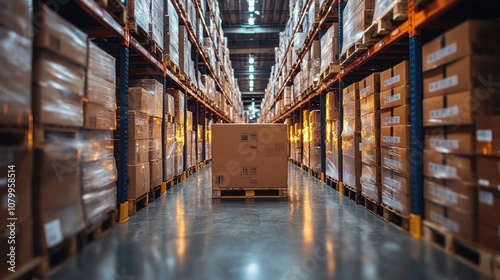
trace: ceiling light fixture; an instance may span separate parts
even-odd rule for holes
[[[254,89],[255,88],[251,87],[249,89],[252,93]]]
[[[248,11],[250,12],[254,12],[255,11],[255,7],[253,6],[249,6]]]
[[[250,74],[249,77],[250,80],[253,80],[254,79],[254,75],[252,74]]]
[[[249,67],[249,72],[252,73],[254,72],[254,67],[255,66],[251,65]]]
[[[254,82],[252,79],[249,83],[249,84],[252,88],[254,86]]]
[[[254,25],[255,23],[255,18],[251,17],[248,19],[248,24],[250,25]]]
[[[255,61],[253,57],[251,55],[249,58],[249,64],[253,64]]]

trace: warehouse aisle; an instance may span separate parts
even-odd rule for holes
[[[411,237],[371,214],[362,207],[345,198],[290,163],[289,167],[290,201],[260,201],[249,203],[239,201],[212,203],[210,181],[210,167],[205,168],[181,184],[168,191],[167,195],[150,204],[147,208],[131,218],[128,223],[120,225],[98,242],[92,245],[53,275],[50,279],[115,279],[119,280],[146,279],[347,279],[458,279],[481,279],[479,273],[431,246]]]

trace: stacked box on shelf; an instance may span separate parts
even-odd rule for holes
[[[302,139],[301,128],[300,130],[301,124],[299,123],[295,123],[294,126],[295,141],[296,145],[295,144],[296,149],[294,154],[295,156],[295,160],[298,162],[302,162]]]
[[[183,153],[185,141],[184,129],[185,123],[184,113],[185,107],[185,94],[178,90],[169,91],[169,94],[173,95],[174,98],[175,126],[176,131],[175,136],[176,140],[175,163],[175,176],[183,175],[182,174],[184,170],[183,161],[184,154]]]
[[[320,73],[325,72],[332,64],[337,65],[339,64],[339,47],[338,42],[339,44],[338,33],[338,24],[334,23],[321,38],[320,44],[321,50],[321,62]]]
[[[186,168],[189,168],[193,166],[193,161],[194,163],[193,157],[196,156],[192,154],[192,149],[194,144],[192,140],[192,136],[194,135],[193,126],[193,114],[191,111],[187,111],[186,114],[187,118],[186,119],[186,130],[187,132],[185,142],[186,140]]]
[[[409,65],[407,60],[389,69],[380,73],[380,84],[381,90],[380,99],[381,115],[380,119],[381,125],[381,160],[382,168],[381,172],[382,180],[382,203],[392,208],[405,215],[410,213],[411,177],[411,166],[408,160],[411,154],[410,151],[411,145],[410,132],[411,128],[409,104]]]
[[[151,12],[151,0],[129,0],[127,4],[128,12],[129,24],[129,28],[135,32],[145,35],[149,35],[151,20],[152,17]]]
[[[339,126],[339,105],[338,93],[334,92],[328,92],[326,95],[326,100],[325,104],[326,108],[326,144],[326,175],[333,179],[337,181],[340,179],[339,174],[340,167],[339,164],[339,139],[340,135]]]
[[[163,52],[164,50],[165,39],[164,37],[164,33],[165,6],[164,8],[165,0],[151,0],[150,6],[150,10],[151,18],[149,30],[150,35],[151,39],[159,49]]]
[[[342,142],[342,163],[343,161],[342,176],[344,185],[353,190],[358,192],[361,191],[359,182],[361,173],[361,158],[359,146],[360,144],[360,104],[358,83],[354,83],[343,89],[343,110],[344,114],[343,125],[343,129],[341,134]]]
[[[321,170],[321,125],[320,110],[312,110],[309,115],[310,137],[310,168],[315,171],[320,172]]]
[[[343,43],[342,47],[341,56],[346,55],[347,50],[357,43],[361,43],[362,38],[364,33],[364,30],[372,24],[373,15],[374,9],[374,0],[354,0],[348,2],[345,7],[343,15]]]
[[[380,154],[380,104],[379,100],[380,94],[380,77],[378,73],[374,73],[365,79],[359,82],[360,107],[361,121],[361,159],[362,163],[361,178],[361,184],[362,194],[366,197],[377,203],[381,203]]]
[[[424,80],[423,121],[426,128],[426,139],[424,155],[424,189],[426,220],[447,228],[453,234],[472,241],[478,240],[482,245],[499,250],[500,246],[496,246],[500,238],[498,232],[500,221],[493,213],[499,209],[499,191],[495,189],[498,185],[498,168],[491,168],[498,165],[497,132],[500,109],[500,90],[493,84],[500,79],[500,71],[497,66],[500,62],[500,24],[496,21],[468,21],[459,25],[427,44],[423,48],[423,76]],[[477,185],[480,186],[477,200]]]
[[[179,40],[178,42],[179,36],[179,16],[173,5],[172,0],[167,0],[166,10],[166,25],[167,33],[165,37],[165,45],[166,53],[168,56],[168,60],[172,62],[177,65],[179,65]]]
[[[81,134],[82,146],[81,184],[82,188],[82,201],[87,224],[93,224],[100,221],[106,213],[115,209],[116,201],[116,183],[117,177],[113,141],[114,137],[113,132],[116,128],[116,74],[115,59],[90,41],[88,47],[88,61],[87,80],[85,93],[86,101],[84,109],[84,130]]]
[[[317,20],[319,17],[320,1],[318,0],[313,0],[309,8],[307,16],[308,20],[307,32],[310,32],[314,23],[319,23]]]
[[[302,160],[302,164],[308,167],[309,167],[310,161],[310,136],[309,117],[309,113],[308,109],[303,111],[302,126],[302,143],[303,149]]]
[[[203,157],[203,134],[203,126],[199,124],[198,126],[197,133],[197,163],[199,163],[204,160],[206,159],[204,158]]]
[[[27,1],[15,1],[1,0],[0,21],[0,35],[3,41],[0,45],[0,64],[5,71],[0,71],[0,105],[2,109],[0,113],[0,125],[9,127],[18,126],[28,135],[28,121],[31,114],[31,89],[32,51],[31,6]],[[3,203],[0,207],[0,219],[8,221],[10,211],[8,201],[11,196],[7,184],[11,180],[12,169],[8,166],[15,166],[15,173],[23,176],[16,176],[16,213],[15,232],[17,241],[16,246],[15,259],[18,270],[33,259],[33,218],[36,217],[32,207],[32,198],[33,192],[31,183],[33,171],[33,153],[27,146],[11,146],[11,142],[0,143],[0,153],[2,158],[0,164],[0,199]],[[0,227],[0,250],[7,255],[10,250],[9,237],[13,227],[7,227],[7,223],[3,223]],[[0,279],[12,273],[7,269],[11,266],[5,260],[0,265]]]
[[[194,131],[191,131],[191,151],[190,149],[191,157],[191,167],[193,167],[196,165],[197,161],[196,144],[197,146],[196,139],[196,135]]]
[[[321,72],[321,56],[320,45],[320,41],[314,40],[311,46],[310,52],[309,71],[309,85],[314,85],[317,81],[318,83],[320,76]]]
[[[83,99],[85,88],[85,67],[87,67],[87,39],[86,35],[53,12],[46,6],[39,6],[37,27],[38,31],[34,39],[33,108],[33,117],[36,127],[50,132],[50,127],[59,126],[72,127],[75,131],[66,133],[56,133],[48,135],[34,135],[44,139],[34,139],[36,144],[33,187],[34,223],[35,233],[41,238],[35,239],[37,252],[42,253],[66,240],[81,230],[85,226],[81,191],[81,152],[78,139],[78,129],[83,128]],[[58,168],[54,168],[54,163],[62,163]],[[68,163],[70,158],[70,168],[64,163]],[[65,196],[55,195],[62,192]],[[52,44],[55,40],[59,44]]]

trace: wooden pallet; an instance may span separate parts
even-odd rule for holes
[[[325,16],[328,11],[329,8],[332,3],[331,2],[333,1],[329,0],[326,0],[328,1],[324,1],[320,7],[319,12],[319,16],[321,17]]]
[[[163,50],[163,49],[158,43],[153,40],[151,40],[149,44],[149,50],[150,52],[158,61],[163,62],[165,61],[165,56]]]
[[[38,275],[42,276],[46,276],[55,268],[61,265],[66,261],[77,254],[78,250],[78,240],[76,235],[66,239],[60,244],[54,247],[49,249],[45,252],[41,254],[41,260],[40,264],[38,268]]]
[[[132,216],[142,209],[147,207],[149,202],[149,197],[148,192],[140,197],[135,199],[128,199],[128,208],[129,216]]]
[[[344,184],[343,187],[343,195],[356,202],[356,204],[364,204],[364,199],[362,195],[361,196],[361,191],[356,190],[356,188]]]
[[[340,71],[340,66],[337,64],[333,64],[333,63],[329,65],[329,66],[324,72],[320,74],[320,82],[326,82],[327,80],[335,78],[339,73]]]
[[[500,276],[500,254],[496,255],[492,251],[486,250],[480,247],[475,243],[456,236],[448,229],[443,226],[427,221],[423,221],[423,238],[437,247],[442,249],[464,263],[495,279],[500,279],[500,278],[494,278]]]
[[[122,4],[120,0],[107,0],[107,4],[106,9],[111,16],[121,25],[124,26],[127,24],[128,18],[128,12],[124,5]]]
[[[360,39],[352,43],[347,47],[345,52],[341,54],[340,59],[341,63],[339,64],[342,66],[352,61],[358,57],[363,53],[370,47],[379,41],[375,39],[371,39],[368,37],[362,36]],[[361,25],[363,26],[364,30],[372,24],[373,18],[373,10],[365,10],[362,18],[363,22]]]
[[[169,114],[165,115],[165,122],[168,123],[174,123],[174,116],[168,115]]]
[[[167,180],[166,184],[166,188],[168,189],[172,188],[175,184],[175,178],[170,178],[172,179]]]
[[[151,202],[155,200],[161,196],[161,185],[160,185],[151,189],[148,193],[149,199],[148,197],[148,202]]]
[[[172,61],[169,54],[166,54],[165,57],[165,64],[168,70],[172,72],[175,75],[180,78],[179,75],[183,72],[181,72],[179,67],[176,63]]]
[[[408,18],[408,4],[407,0],[395,0],[388,8],[387,12],[376,19],[374,21],[364,32],[364,41],[368,42],[374,39],[378,41],[382,37],[386,35],[396,28],[404,21]]]
[[[2,274],[0,274],[0,279],[7,280],[11,280],[32,279],[36,279],[36,277],[39,271],[39,267],[41,263],[41,258],[38,257],[24,264],[20,265],[19,267],[17,263],[16,264],[15,274],[9,271],[2,272]]]
[[[337,191],[338,191],[338,181],[333,179],[332,177],[328,176],[326,176],[326,184]]]
[[[407,232],[409,232],[409,216],[401,213],[395,209],[383,203],[382,202],[383,213],[383,217],[386,222],[393,224],[399,228]]]
[[[116,211],[112,210],[105,214],[98,222],[93,224],[89,226],[80,233],[78,237],[78,246],[82,249],[92,242],[96,241],[102,238],[106,233],[110,231],[115,227],[117,218]]]
[[[383,217],[383,210],[380,202],[378,202],[375,200],[367,196],[363,195],[364,199],[364,207],[369,211],[376,215],[376,216]]]
[[[288,188],[270,188],[248,189],[243,189],[245,188],[239,189],[235,188],[233,189],[212,189],[212,199],[238,199],[243,198],[241,199],[256,198],[284,198],[288,197]]]

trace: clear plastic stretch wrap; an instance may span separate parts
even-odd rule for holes
[[[367,15],[365,15],[365,10],[369,9],[373,9],[372,2],[373,4],[373,0],[352,0],[347,3],[344,10],[343,19],[344,26],[343,27],[343,36],[342,55],[346,52],[349,47],[362,38],[365,29],[367,24],[371,24],[371,18],[368,23],[364,20]]]
[[[310,150],[310,168],[316,171],[321,171],[321,147],[311,147]]]
[[[411,149],[397,148],[391,147],[393,148],[381,148],[381,161],[382,167],[388,169],[396,171],[404,174],[410,172],[411,160]]]
[[[368,113],[370,114],[362,115],[361,118],[361,127],[362,131],[372,131],[380,129],[380,115],[377,113]]]
[[[87,66],[87,35],[52,11],[51,9],[44,5],[42,5],[39,13],[37,13],[37,20],[35,26],[38,29],[34,39],[34,46],[38,48],[42,48],[50,51],[58,55],[58,57],[67,59],[81,66]]]
[[[364,130],[362,131],[361,132],[362,146],[365,147],[379,147],[380,143],[380,131],[378,130],[374,131],[368,130],[366,131]]]
[[[114,182],[96,191],[83,194],[82,198],[86,220],[87,224],[93,224],[99,222],[104,216],[104,214],[115,209],[116,207],[116,186]]]
[[[0,28],[10,30],[27,39],[32,37],[32,23],[31,18],[32,6],[31,1],[27,0],[20,0],[16,1],[8,0],[0,0],[0,5],[3,9],[0,9]]]
[[[311,85],[319,81],[321,72],[321,59],[312,59],[310,62],[310,74],[309,76],[311,79],[309,83]]]
[[[390,8],[392,8],[394,3],[398,2],[400,1],[394,0],[376,0],[375,3],[374,14],[373,18],[373,22],[374,22],[381,16],[382,16],[386,14]]]
[[[175,105],[174,107],[175,123],[182,124],[184,124],[184,111],[185,107],[184,100],[185,96],[182,92],[178,90],[173,90],[175,91],[169,91],[169,93],[173,95],[174,99],[174,103]]]
[[[162,126],[162,119],[160,118],[150,117],[149,120],[149,125],[150,133],[149,137],[152,139],[159,138],[161,138]]]
[[[151,95],[152,100],[150,102],[150,109],[149,114],[152,116],[162,118],[163,112],[163,85],[155,79],[142,79],[138,80],[129,80],[129,86],[134,87],[141,87],[148,91]]]
[[[367,97],[360,100],[360,111],[361,115],[365,115],[370,113],[374,113],[378,111],[380,101],[379,100],[379,95],[378,93],[376,94],[372,94]]]
[[[113,84],[116,84],[116,65],[115,58],[104,51],[95,44],[90,41],[88,45],[89,49],[89,53],[88,54],[89,58],[88,63],[88,76],[94,76],[102,80],[108,81]]]
[[[186,130],[189,131],[193,131],[193,113],[191,111],[187,111],[186,114]]]
[[[151,21],[151,15],[150,10],[151,6],[151,0],[132,0],[127,2],[128,11],[128,15],[131,21],[136,23],[138,28],[140,28],[147,34],[149,31],[149,25]]]
[[[39,54],[35,59],[34,66],[34,103],[33,107],[34,111],[34,118],[36,122],[46,124],[67,125],[79,127],[83,126],[83,98],[85,78],[84,69],[48,53],[44,52]]]
[[[31,54],[32,44],[30,39],[21,36],[14,32],[7,30],[0,26],[0,36],[2,39],[0,42],[0,59],[3,65],[0,71],[0,124],[27,124],[31,109],[31,73],[32,65]],[[2,6],[5,2],[9,3],[18,1],[1,1]],[[3,24],[4,17],[0,16],[0,24]],[[3,15],[3,7],[0,12]],[[22,20],[19,24],[23,24]]]
[[[176,155],[175,160],[175,176],[179,176],[182,175],[183,171],[183,155]]]
[[[164,7],[164,0],[151,0],[151,23],[150,27],[151,37],[153,41],[157,44],[159,48],[163,51],[164,47],[165,40],[164,35],[164,25],[163,27],[165,14]]]
[[[361,173],[361,163],[355,156],[351,156],[343,153],[342,158],[343,166],[342,170],[343,182],[346,186],[350,187],[351,189],[360,190],[360,186],[359,181]]]
[[[408,195],[402,194],[395,191],[384,184],[382,186],[382,203],[391,207],[397,210],[403,214],[409,214],[409,213],[411,209],[411,203],[410,196]]]
[[[149,120],[148,116],[144,113],[136,111],[128,111],[128,136],[129,140],[136,140],[149,139],[150,130],[149,129]]]
[[[320,41],[321,47],[321,73],[327,70],[331,63],[338,64],[339,60],[338,58],[339,54],[338,45],[338,24],[333,24],[323,36]]]
[[[376,201],[376,202],[380,202],[381,190],[380,184],[377,184],[373,182],[369,181],[364,181],[362,177],[361,182],[361,189],[362,193],[364,196]]]
[[[84,130],[80,134],[80,139],[82,159],[83,162],[98,161],[100,160],[114,158],[114,133],[111,131]]]
[[[309,167],[310,167],[310,143],[308,142],[304,142],[303,145],[302,163],[303,164]]]
[[[149,140],[149,161],[161,159],[162,157],[162,141],[161,137],[157,138],[154,138]]]
[[[380,163],[380,148],[377,146],[373,146],[367,145],[363,142],[361,149],[361,162],[369,165],[378,166]]]
[[[179,47],[178,49],[179,44],[178,40],[179,34],[178,27],[179,29],[179,17],[173,5],[172,0],[167,0],[166,10],[166,19],[167,29],[168,33],[165,38],[165,46],[169,58],[174,64],[179,65]]]
[[[380,184],[380,176],[381,176],[379,167],[365,164],[362,164],[361,179],[362,182],[371,182],[375,184]]]
[[[150,141],[149,139],[141,140],[130,140],[129,138],[128,147],[128,159],[127,163],[130,165],[136,165],[142,163],[148,162],[149,160]]]
[[[175,114],[175,104],[174,97],[170,94],[168,94],[165,96],[166,100],[166,104],[167,108],[166,109],[166,114],[173,117]]]
[[[130,88],[129,86],[129,110],[132,110],[144,113],[148,115],[150,114],[153,102],[153,97],[150,92],[145,89],[141,87],[135,87],[131,86]]]
[[[82,163],[82,189],[84,194],[101,191],[100,190],[104,187],[116,181],[117,179],[117,173],[115,159],[113,158],[109,158],[96,161]]]
[[[175,164],[176,146],[175,137],[176,131],[175,124],[171,123],[167,123],[167,127],[165,133],[165,135],[166,155],[165,155],[167,163],[165,167],[167,172],[166,171],[167,175],[166,181],[167,180],[171,179],[174,175],[175,171]]]

